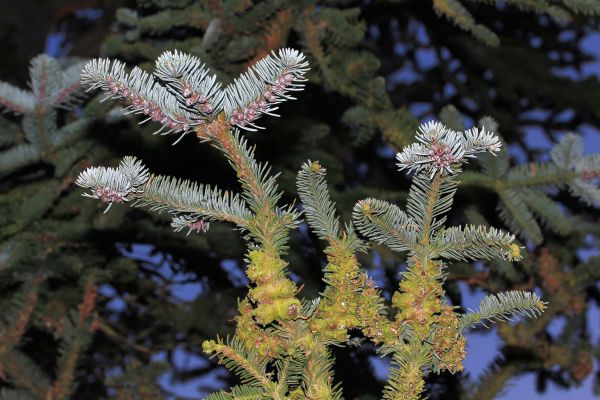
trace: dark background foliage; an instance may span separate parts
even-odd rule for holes
[[[588,152],[597,151],[600,122],[600,36],[596,17],[578,15],[562,24],[545,15],[502,4],[467,2],[473,17],[499,35],[499,46],[488,45],[435,12],[430,1],[208,1],[176,0],[100,1],[34,0],[3,3],[0,15],[0,79],[21,87],[27,86],[29,60],[43,51],[58,58],[107,56],[148,67],[163,50],[177,49],[198,55],[226,82],[273,49],[289,45],[306,51],[312,66],[308,89],[281,109],[282,118],[265,121],[267,132],[246,134],[257,147],[258,160],[268,160],[281,175],[280,183],[288,201],[296,197],[295,176],[303,160],[318,159],[328,172],[333,197],[346,220],[355,201],[368,196],[394,201],[405,200],[408,181],[394,167],[393,153],[411,141],[418,121],[443,118],[448,124],[471,126],[484,115],[497,119],[513,165],[547,160],[548,149],[567,131],[583,133]],[[0,310],[23,310],[23,293],[37,293],[38,299],[17,349],[37,365],[13,371],[6,366],[15,360],[0,347],[0,388],[20,387],[14,373],[29,382],[41,371],[56,382],[64,370],[74,382],[71,399],[198,398],[236,380],[201,354],[201,340],[231,333],[237,298],[243,295],[247,281],[243,272],[243,242],[228,226],[214,224],[205,236],[170,232],[168,218],[116,205],[105,215],[96,203],[82,198],[72,182],[77,173],[90,164],[110,164],[125,154],[142,158],[153,171],[236,189],[235,177],[219,154],[190,135],[173,148],[169,138],[149,135],[156,127],[137,125],[134,118],[105,117],[111,105],[99,105],[97,97],[56,115],[59,122],[91,118],[78,144],[55,150],[45,160],[0,174]],[[586,398],[600,375],[593,354],[598,352],[599,266],[596,257],[599,212],[560,189],[551,194],[572,219],[568,234],[559,235],[542,223],[543,238],[521,237],[530,254],[521,264],[454,264],[449,270],[447,293],[456,306],[475,306],[484,293],[510,289],[534,289],[552,306],[542,319],[496,330],[472,332],[465,374],[431,376],[429,392],[431,399],[492,399],[511,380],[524,383],[511,390],[511,399],[536,390],[540,398]],[[385,376],[386,361],[375,358],[373,349],[364,347],[359,350],[337,349],[336,379],[343,382],[346,398],[378,398]],[[293,234],[288,258],[294,279],[300,280],[306,297],[316,297],[321,286],[322,245],[304,226]],[[494,226],[507,227],[497,214],[498,194],[472,186],[461,188],[451,218],[456,222],[485,220]],[[403,259],[380,246],[360,261],[388,297],[396,287]],[[98,286],[93,334],[83,328],[67,338],[57,332],[82,301],[89,278]],[[21,117],[7,114],[0,131],[18,131]],[[81,348],[75,368],[60,369],[77,343]],[[10,148],[10,142],[2,140],[0,151]],[[61,169],[59,160],[73,159]],[[32,286],[39,275],[44,283]],[[526,374],[536,381],[518,379]]]

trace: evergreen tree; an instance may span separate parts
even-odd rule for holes
[[[102,53],[141,67],[136,76],[140,85],[161,53],[163,62],[191,53],[212,69],[222,86],[211,86],[202,73],[193,83],[210,85],[215,96],[202,101],[184,93],[185,88],[157,68],[157,78],[168,90],[156,99],[167,117],[180,106],[204,106],[203,117],[213,121],[223,103],[231,110],[244,103],[244,92],[218,94],[237,76],[275,50],[287,46],[302,49],[311,65],[307,90],[277,110],[285,118],[262,118],[255,123],[268,132],[251,132],[253,119],[245,123],[237,113],[240,144],[256,143],[255,160],[268,160],[283,191],[280,202],[299,206],[279,209],[277,216],[295,218],[303,208],[313,234],[304,223],[291,230],[284,259],[300,298],[324,298],[310,324],[319,329],[330,319],[348,315],[334,305],[347,295],[334,287],[336,280],[331,241],[356,239],[361,251],[365,237],[374,240],[369,253],[357,251],[356,260],[376,282],[387,305],[401,282],[403,293],[412,293],[397,273],[405,269],[406,250],[395,242],[382,240],[363,214],[364,231],[338,225],[332,206],[334,200],[342,221],[360,217],[353,205],[363,198],[379,217],[395,218],[410,197],[409,182],[394,171],[392,155],[411,143],[420,121],[439,119],[452,131],[461,133],[484,115],[477,128],[502,133],[504,146],[495,158],[485,153],[463,167],[447,225],[465,227],[442,230],[439,241],[481,234],[469,225],[494,226],[517,234],[525,258],[515,264],[499,258],[473,264],[488,254],[478,252],[450,264],[441,280],[451,305],[460,306],[467,285],[490,293],[477,312],[481,318],[500,301],[520,300],[494,296],[502,291],[535,290],[548,305],[540,318],[497,328],[504,345],[489,371],[474,382],[466,374],[428,374],[426,389],[430,398],[493,398],[513,376],[535,370],[541,390],[549,380],[564,386],[576,385],[594,371],[587,308],[598,299],[596,258],[581,257],[578,250],[594,245],[597,231],[595,156],[584,156],[579,138],[563,133],[597,125],[598,80],[577,76],[590,57],[579,47],[595,22],[595,2],[537,1],[533,9],[523,2],[434,1],[314,2],[169,1],[139,0],[133,9],[119,9],[117,34],[107,36]],[[60,387],[56,365],[67,356],[38,350],[65,348],[72,331],[60,329],[60,323],[76,326],[84,297],[90,300],[89,279],[93,275],[97,289],[94,311],[95,333],[75,368],[62,361],[59,371],[76,371],[71,398],[165,398],[168,394],[155,383],[166,367],[174,383],[216,374],[216,363],[191,368],[180,364],[178,353],[202,355],[201,341],[238,334],[234,349],[255,332],[240,319],[265,299],[254,288],[249,303],[236,301],[247,296],[244,255],[245,227],[241,238],[218,220],[218,209],[249,217],[257,212],[216,148],[197,145],[195,120],[177,146],[166,148],[164,137],[147,135],[161,128],[155,124],[137,125],[139,118],[122,118],[94,100],[83,108],[79,102],[55,113],[58,126],[82,128],[72,139],[32,158],[5,156],[36,145],[27,134],[29,116],[7,115],[3,124],[0,163],[17,159],[22,165],[5,169],[0,179],[3,214],[0,259],[4,288],[1,305],[8,330],[20,320],[27,325],[7,346],[34,362],[21,370],[39,377],[39,387]],[[209,202],[204,212],[148,213],[115,205],[108,211],[78,197],[79,191],[67,184],[89,164],[118,165],[123,154],[134,154],[160,176],[180,176],[160,179],[152,200],[123,196],[123,187],[114,192],[89,192],[94,196],[165,211],[187,204],[172,193],[176,187],[188,194],[187,200]],[[375,347],[367,341],[359,347],[329,349],[338,362],[318,364],[325,370],[335,369],[335,382],[344,382],[344,397],[378,397],[384,385],[367,369]],[[30,389],[5,370],[0,398],[27,397]],[[550,158],[530,144],[527,131],[533,127],[541,130],[554,147]],[[178,293],[190,285],[200,289],[191,300]],[[374,337],[376,330],[349,330],[350,336]],[[275,382],[281,363],[265,364]],[[159,133],[183,128],[182,120],[175,120]],[[5,87],[4,99],[16,100],[21,93]],[[236,386],[236,377],[221,375],[223,386]],[[29,323],[26,317],[36,290],[41,301],[36,301]],[[342,329],[332,329],[332,341],[344,341]],[[134,159],[124,159],[121,169],[138,168]],[[549,328],[558,320],[566,321],[559,334]],[[281,390],[302,386],[294,377]],[[278,348],[268,336],[262,349]],[[311,314],[310,304],[301,304],[302,315]],[[400,368],[406,354],[394,352]],[[389,317],[408,318],[390,308]],[[174,104],[159,103],[178,93]],[[447,363],[436,368],[454,370],[458,367]],[[408,336],[404,341],[413,345],[420,339]],[[300,378],[318,384],[316,375]],[[438,310],[434,318],[453,317]],[[155,202],[167,195],[169,205]],[[381,312],[383,303],[369,305]],[[206,229],[205,235],[185,234]],[[1,77],[14,82],[12,72]],[[488,328],[475,324],[471,332]],[[233,390],[236,396],[253,393]]]

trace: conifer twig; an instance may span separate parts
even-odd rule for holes
[[[360,329],[385,354],[392,354],[394,367],[384,391],[384,399],[418,400],[423,392],[427,371],[456,373],[462,369],[466,343],[461,331],[468,325],[483,320],[492,322],[523,314],[537,316],[543,309],[541,300],[530,293],[501,293],[483,300],[480,312],[461,317],[447,301],[444,288],[446,266],[442,259],[520,259],[520,250],[512,235],[493,228],[469,226],[444,228],[447,214],[451,208],[462,165],[483,151],[495,155],[502,148],[499,138],[487,128],[474,128],[459,132],[432,121],[421,126],[417,134],[417,142],[397,154],[398,168],[415,174],[409,193],[406,212],[392,204],[374,199],[361,200],[353,209],[354,224],[341,225],[327,188],[324,168],[316,161],[304,163],[296,181],[308,223],[318,237],[328,242],[324,272],[325,288],[317,300],[299,300],[297,284],[287,276],[287,262],[282,259],[290,229],[298,224],[300,214],[291,207],[281,207],[276,174],[255,158],[254,151],[237,128],[256,130],[255,119],[274,110],[274,104],[291,99],[287,91],[300,89],[307,66],[303,54],[286,48],[265,58],[223,90],[221,110],[219,85],[197,58],[177,52],[165,53],[157,62],[156,79],[134,69],[129,75],[119,62],[96,60],[87,65],[83,80],[93,87],[102,87],[114,96],[133,100],[131,111],[146,114],[175,131],[184,132],[193,129],[200,140],[211,143],[230,161],[243,190],[237,195],[185,181],[153,175],[134,157],[125,158],[117,168],[93,167],[81,173],[76,183],[90,190],[86,195],[111,204],[125,202],[173,214],[173,228],[206,231],[209,219],[233,222],[250,238],[246,272],[251,284],[246,298],[240,302],[234,338],[204,342],[202,349],[239,376],[243,384],[210,397],[216,399],[269,397],[280,398],[341,399],[341,387],[333,382],[333,361],[328,346],[357,343],[349,334],[351,329]],[[391,302],[396,312],[393,320],[388,317],[383,298],[366,274],[362,273],[355,253],[367,248],[354,229],[368,239],[407,254],[407,267]],[[185,128],[154,117],[178,114],[188,117]]]

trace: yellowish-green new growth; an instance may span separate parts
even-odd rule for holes
[[[359,201],[353,209],[353,221],[342,224],[328,193],[325,167],[310,159],[301,167],[296,180],[305,218],[313,232],[327,243],[323,276],[325,287],[317,299],[300,298],[302,288],[289,278],[285,253],[289,232],[300,223],[300,211],[291,206],[280,207],[276,178],[267,166],[256,161],[253,151],[237,128],[256,130],[255,120],[271,111],[274,104],[291,98],[287,92],[300,89],[307,67],[303,54],[287,49],[266,58],[222,91],[197,58],[174,52],[159,58],[156,78],[136,70],[127,73],[122,64],[97,59],[85,67],[84,81],[92,87],[102,87],[113,96],[126,99],[134,110],[162,123],[163,129],[184,135],[193,130],[201,141],[210,143],[224,154],[237,174],[243,193],[235,194],[187,181],[153,175],[136,158],[128,157],[116,168],[90,168],[81,174],[76,183],[90,190],[86,195],[111,204],[123,202],[171,213],[175,230],[206,231],[210,220],[234,223],[248,241],[246,273],[250,281],[248,293],[239,303],[234,337],[203,342],[203,350],[241,378],[241,384],[225,392],[214,393],[209,399],[271,398],[276,399],[341,399],[343,389],[334,379],[335,362],[329,350],[330,346],[359,345],[362,337],[371,340],[382,355],[391,355],[393,365],[382,397],[389,399],[416,400],[422,397],[427,372],[462,371],[465,354],[464,330],[479,322],[504,320],[516,315],[537,316],[545,306],[534,293],[511,292],[485,297],[478,311],[460,315],[446,299],[444,289],[446,261],[457,260],[520,259],[520,248],[511,234],[483,226],[445,227],[446,215],[451,208],[462,163],[482,152],[497,154],[502,144],[492,131],[475,128],[459,133],[433,121],[420,126],[416,141],[397,155],[399,169],[415,173],[405,212],[396,205],[372,198]],[[386,246],[407,256],[407,267],[389,305],[360,266],[356,253],[368,251],[368,241]],[[210,86],[201,80],[210,78]]]

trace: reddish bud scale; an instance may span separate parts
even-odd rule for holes
[[[580,172],[580,177],[585,180],[591,180],[595,179],[600,178],[600,170],[585,170]]]
[[[111,93],[124,98],[130,102],[134,110],[150,117],[153,121],[158,122],[177,132],[188,130],[192,122],[182,115],[175,115],[171,117],[165,114],[158,105],[130,89],[125,83],[116,81],[110,76],[106,78],[106,83]]]
[[[99,187],[94,190],[93,195],[96,198],[106,203],[120,203],[124,201],[129,193],[120,193],[109,187]]]
[[[294,81],[294,75],[288,72],[283,74],[272,83],[267,85],[266,90],[255,100],[242,109],[238,109],[233,112],[230,118],[230,124],[242,127],[257,120],[269,107],[269,105],[278,101],[280,96],[284,94],[288,86]]]
[[[428,153],[430,160],[435,167],[442,169],[448,167],[458,161],[452,154],[450,149],[447,145],[438,143],[433,143]]]
[[[190,85],[185,85],[182,90],[182,94],[185,99],[186,106],[191,107],[198,104],[197,109],[201,112],[205,114],[209,114],[213,112],[214,108],[212,104],[208,102],[208,99],[206,95],[194,92]]]
[[[209,223],[201,219],[196,221],[188,223],[187,226],[190,230],[195,232],[196,233],[205,233],[208,231],[209,227]]]

